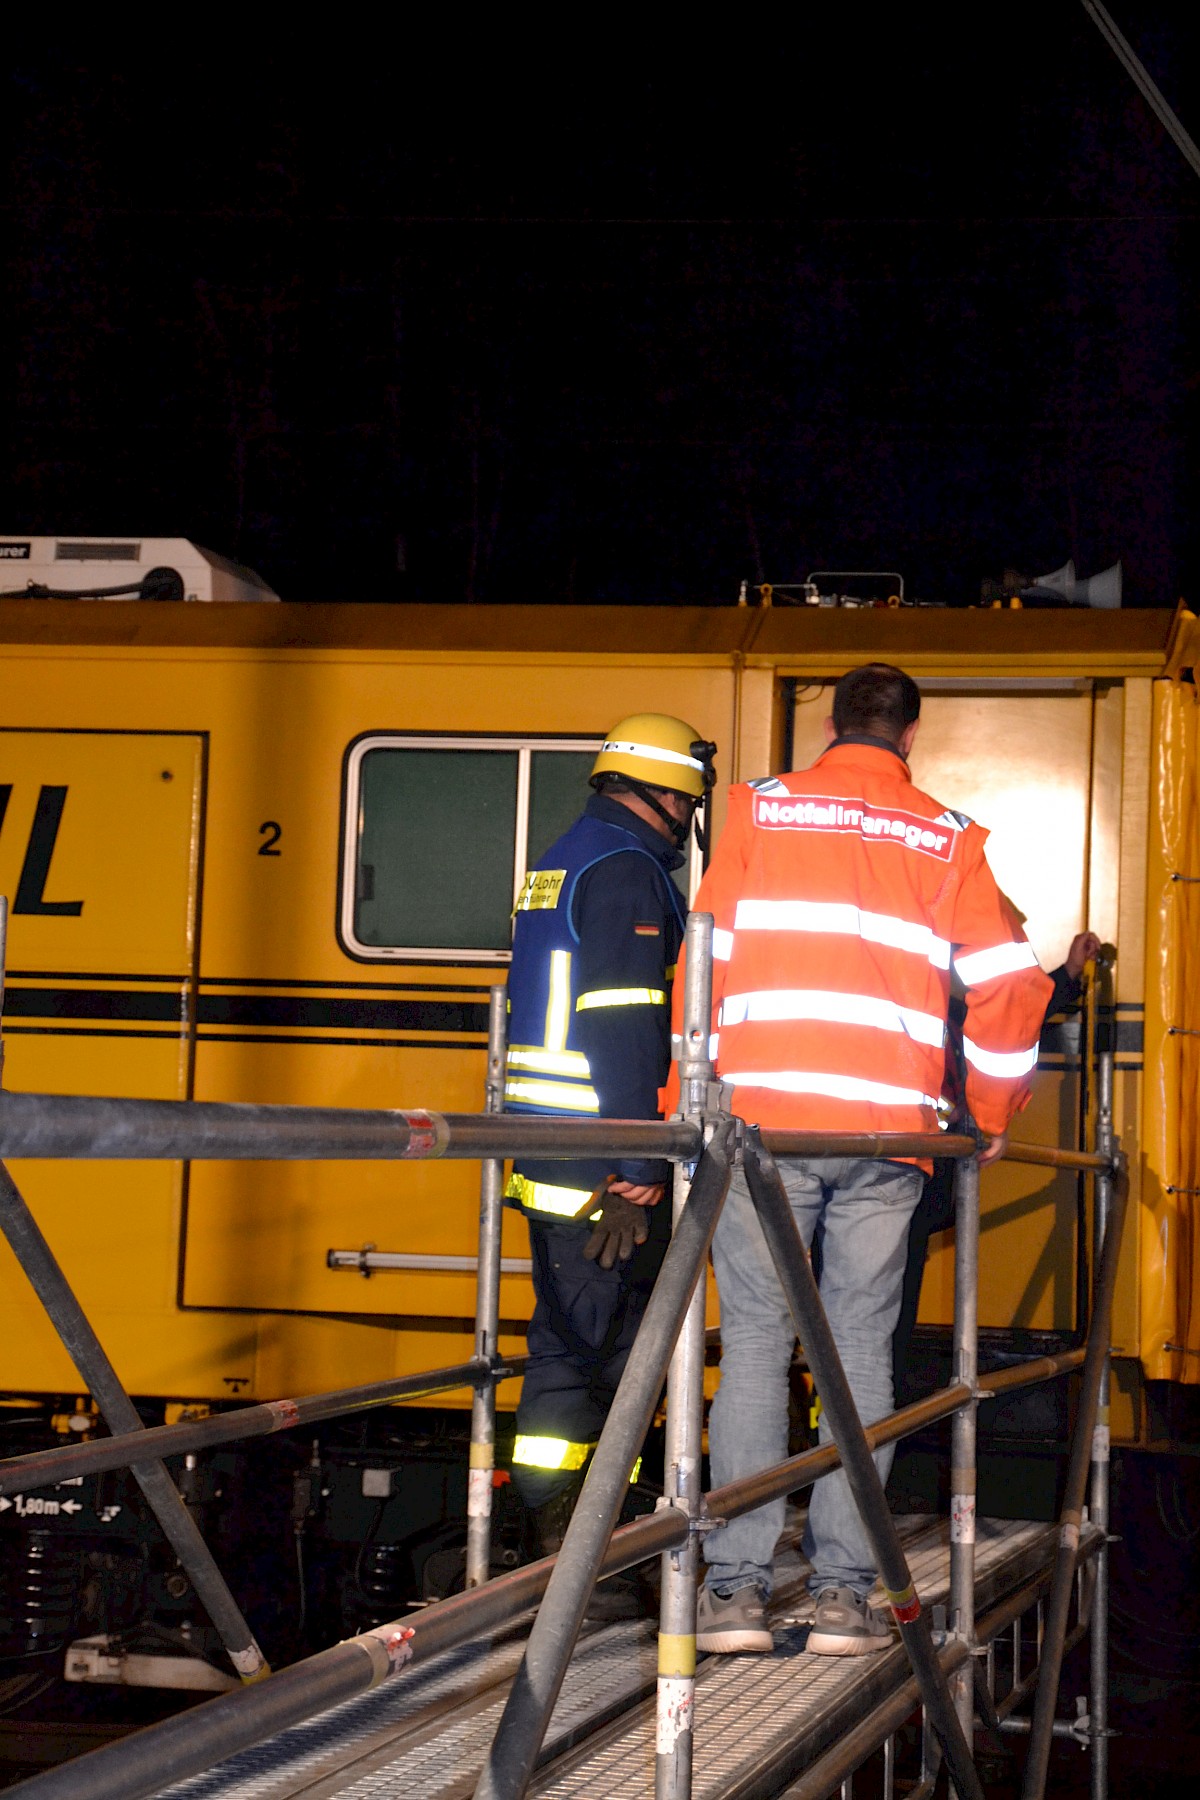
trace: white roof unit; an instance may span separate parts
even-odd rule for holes
[[[278,597],[254,571],[182,538],[101,537],[78,534],[59,536],[0,536],[0,598],[81,598],[213,602],[279,601]]]

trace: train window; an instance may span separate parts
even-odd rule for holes
[[[531,758],[527,864],[536,864],[542,854],[578,817],[588,794],[587,780],[595,759],[595,750],[582,752],[533,750]]]
[[[516,818],[517,762],[516,753],[379,748],[363,758],[360,794],[360,861],[355,923],[357,936],[368,948],[401,945],[417,948],[501,949],[509,937],[511,863]]]
[[[511,937],[511,910],[527,869],[579,813],[587,795],[586,781],[600,740],[441,739],[378,735],[358,740],[348,755],[340,923],[343,946],[358,958],[500,962],[508,960]]]

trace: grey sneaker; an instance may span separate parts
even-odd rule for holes
[[[772,1652],[774,1641],[767,1622],[764,1602],[756,1585],[743,1586],[725,1597],[704,1584],[698,1593],[696,1648],[711,1652]]]
[[[869,1654],[890,1649],[895,1641],[887,1624],[865,1601],[858,1600],[853,1591],[845,1587],[831,1587],[821,1591],[817,1597],[815,1619],[807,1641],[807,1649],[818,1654],[837,1656]]]

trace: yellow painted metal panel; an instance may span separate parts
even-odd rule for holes
[[[1200,619],[1179,600],[1174,616],[1165,654],[1165,662],[1162,674],[1173,679],[1179,679],[1184,670],[1193,670],[1200,661]]]
[[[1125,681],[1121,766],[1117,928],[1113,935],[1118,954],[1114,977],[1119,1026],[1144,1020],[1143,1031],[1148,1033],[1150,1022],[1141,1010],[1148,999],[1146,946],[1148,857],[1150,853],[1154,716],[1153,698],[1160,685],[1140,678]],[[1114,1096],[1114,1126],[1128,1160],[1130,1175],[1130,1201],[1114,1300],[1113,1343],[1121,1351],[1139,1355],[1147,1327],[1144,1314],[1145,1272],[1158,1258],[1152,1214],[1144,1204],[1147,1168],[1143,1155],[1144,1129],[1149,1126],[1148,1086],[1142,1073],[1121,1069],[1119,1060]]]
[[[772,670],[740,665],[735,670],[736,683],[737,739],[732,758],[725,758],[723,766],[729,782],[745,781],[778,769],[783,720],[782,696]]]
[[[1069,1330],[1074,1326],[1075,1242],[1075,1178],[1070,1174],[1003,1162],[982,1171],[979,1316],[981,1327]],[[1079,1078],[1043,1070],[1037,1077],[1030,1105],[1013,1126],[1013,1135],[1034,1143],[1073,1143]],[[933,1240],[922,1291],[920,1316],[921,1322],[947,1324],[953,1319],[953,1237],[945,1232]]]
[[[0,731],[0,784],[12,790],[0,833],[0,886],[10,897],[5,1081],[13,1089],[182,1099],[187,1093],[202,793],[202,742],[197,735]],[[254,1360],[244,1323],[230,1320],[179,1322],[175,1302],[183,1184],[178,1164],[19,1162],[12,1171],[130,1390],[143,1393],[190,1392],[197,1365]],[[52,1391],[76,1386],[77,1376],[7,1246],[0,1253],[0,1301],[8,1321],[0,1378],[5,1386]],[[32,845],[37,836],[40,806],[43,838],[39,897],[27,881]],[[46,790],[63,794],[54,811],[53,842],[46,840]]]
[[[1116,943],[1119,929],[1119,892],[1124,724],[1124,686],[1120,684],[1099,684],[1094,695],[1086,919],[1089,928],[1097,932],[1104,941]]]
[[[475,1254],[480,1183],[478,1163],[253,1163],[192,1165],[183,1294],[187,1305],[285,1308],[467,1319],[474,1314],[474,1279],[471,1275],[397,1271],[363,1278],[326,1267],[327,1250],[373,1244],[381,1249],[426,1254]],[[293,1104],[429,1107],[439,1111],[478,1112],[483,1102],[484,1049],[388,1048],[307,1041],[268,1043],[249,1035],[236,1042],[200,1044],[197,1097],[231,1096],[256,1101],[283,1100]],[[526,1319],[533,1303],[527,1277],[504,1276],[501,1286],[501,1315]],[[503,1254],[526,1258],[529,1239],[521,1216],[505,1211]]]
[[[982,611],[971,609],[838,610],[783,607],[630,607],[295,605],[224,607],[8,601],[0,609],[0,642],[22,645],[106,647],[130,657],[161,647],[176,653],[229,650],[247,655],[367,651],[371,660],[484,655],[485,660],[589,655],[606,662],[642,657],[657,664],[690,655],[728,660],[739,652],[787,674],[837,675],[855,663],[880,658],[926,673],[960,674],[969,667],[992,673],[1045,674],[1052,669],[1117,678],[1139,671],[1158,676],[1181,643],[1175,614],[1168,609],[1127,611]]]
[[[981,611],[974,609],[849,609],[771,608],[747,649],[747,656],[771,662],[779,674],[825,680],[871,659],[894,663],[919,676],[961,677],[967,674],[1033,680],[1050,676],[1117,678],[1139,673],[1152,678],[1164,671],[1175,616],[1169,611]]]
[[[1146,879],[1149,809],[1151,800],[1152,698],[1156,685],[1148,680],[1131,680],[1125,683],[1124,733],[1120,841],[1120,908],[1117,941],[1116,989],[1118,1003],[1142,1004],[1145,993]]]
[[[10,896],[11,919],[8,964],[11,969],[82,973],[117,970],[143,974],[187,976],[191,969],[195,852],[199,831],[201,745],[196,735],[0,730],[0,785],[11,790],[0,831],[0,891]]]
[[[1115,1357],[1111,1366],[1110,1395],[1110,1429],[1114,1440],[1123,1443],[1137,1442],[1142,1439],[1144,1430],[1142,1373],[1140,1364],[1130,1358]]]
[[[1196,1221],[1200,1184],[1200,864],[1200,704],[1194,687],[1160,681],[1153,686],[1155,759],[1151,771],[1151,825],[1146,887],[1147,969],[1142,1191],[1141,1356],[1148,1378],[1200,1381],[1200,1282],[1198,1278]]]
[[[1137,1056],[1135,1068],[1116,1067],[1114,1087],[1114,1130],[1128,1159],[1130,1191],[1114,1298],[1111,1346],[1118,1355],[1138,1356],[1140,1341],[1140,1271],[1149,1219],[1140,1202],[1143,1184],[1143,1160],[1141,1154],[1140,1117],[1143,1087],[1142,1056]],[[1141,1014],[1117,1016],[1119,1021],[1132,1016],[1135,1026],[1141,1022]],[[1089,1233],[1092,1229],[1089,1198]]]

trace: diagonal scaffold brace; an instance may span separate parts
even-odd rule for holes
[[[960,1800],[984,1800],[983,1792],[942,1666],[935,1652],[927,1618],[921,1607],[886,1498],[819,1295],[817,1285],[775,1160],[763,1145],[757,1127],[746,1128],[742,1160],[747,1184],[811,1371],[854,1498],[860,1512],[926,1711],[943,1751]]]
[[[114,1437],[129,1437],[146,1429],[6,1164],[0,1161],[0,1228]],[[136,1461],[130,1458],[131,1470],[224,1645],[233,1668],[243,1682],[253,1682],[270,1673],[268,1664],[169,1472],[161,1460]],[[0,897],[0,1013],[2,1017],[8,914],[7,898]],[[3,1068],[3,1046],[0,1040],[0,1080]]]
[[[28,1206],[6,1166],[0,1162],[0,1228],[112,1433],[129,1445],[133,1435],[146,1429]],[[176,1485],[161,1460],[138,1461],[128,1455],[132,1473],[220,1637],[234,1669],[244,1683],[270,1673],[266,1660]]]
[[[528,1786],[628,1484],[630,1471],[648,1430],[690,1298],[706,1266],[707,1255],[729,1184],[737,1131],[735,1120],[720,1121],[699,1163],[639,1330],[636,1348],[623,1373],[537,1617],[478,1786],[475,1800],[521,1800]]]

